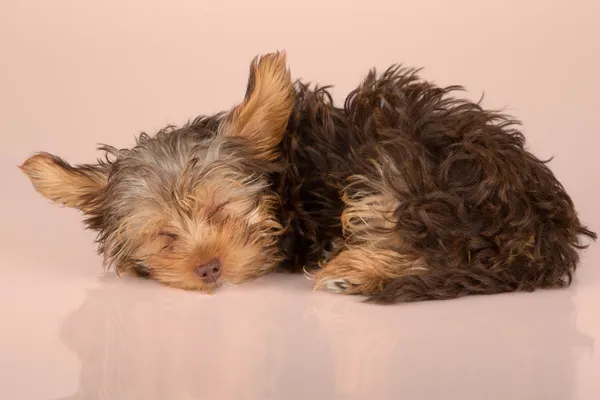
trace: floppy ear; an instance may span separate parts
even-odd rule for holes
[[[107,182],[108,168],[103,165],[90,165],[72,166],[60,158],[47,153],[39,153],[27,159],[19,168],[28,176],[37,191],[45,197],[57,203],[86,212],[90,211],[96,198]]]
[[[247,138],[254,147],[258,157],[269,160],[275,158],[277,154],[276,149],[283,137],[295,98],[295,94],[290,73],[286,66],[286,56],[284,52],[275,52],[256,58],[251,62],[247,91],[242,103],[232,109],[221,130],[223,135],[236,136]]]

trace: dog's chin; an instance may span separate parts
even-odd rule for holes
[[[156,280],[163,285],[177,289],[181,289],[192,292],[197,292],[210,294],[215,292],[222,286],[228,284],[224,281],[220,280],[216,282],[212,283],[202,282],[200,279],[192,281],[176,282],[167,282]]]
[[[212,293],[224,285],[229,285],[226,279],[220,279],[215,282],[205,282],[199,278],[188,276],[179,278],[171,276],[166,277],[156,273],[148,276],[141,277],[150,280],[167,287],[193,292]],[[139,276],[139,274],[134,274],[134,276]]]
[[[197,290],[197,291],[208,294],[211,294],[218,290],[219,288],[225,284],[226,283],[222,281],[218,281],[214,283],[202,283],[202,284]]]

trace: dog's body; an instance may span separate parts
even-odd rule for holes
[[[312,91],[305,85],[297,84],[297,99],[283,142],[286,165],[283,184],[286,214],[285,225],[293,228],[290,240],[292,265],[319,266],[311,273],[320,284],[337,291],[364,294],[374,301],[445,299],[471,294],[486,294],[568,286],[577,264],[581,236],[597,237],[580,223],[568,194],[543,162],[524,149],[525,138],[517,129],[518,123],[503,115],[482,109],[478,104],[451,96],[459,87],[441,88],[419,79],[415,70],[393,67],[380,76],[373,71],[357,90],[348,96],[343,109],[334,107],[325,88]]]
[[[413,70],[394,67],[378,77],[373,71],[358,89],[349,95],[343,108],[335,107],[326,88],[312,88],[298,81],[294,86],[285,67],[285,59],[276,53],[253,64],[245,100],[231,112],[197,119],[181,129],[163,131],[152,138],[144,135],[133,150],[107,149],[117,160],[73,168],[58,158],[43,153],[32,157],[21,167],[43,195],[63,204],[81,209],[87,216],[88,226],[99,231],[100,250],[120,271],[134,271],[167,284],[188,289],[210,290],[221,282],[239,283],[279,268],[306,272],[319,286],[345,293],[363,294],[373,301],[384,302],[453,298],[469,294],[484,294],[567,286],[577,265],[581,236],[597,237],[580,223],[570,198],[546,165],[524,149],[524,138],[509,118],[483,109],[476,103],[451,97],[452,88],[440,88],[419,79]]]

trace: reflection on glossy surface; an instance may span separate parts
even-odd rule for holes
[[[109,274],[98,288],[89,290],[83,304],[67,318],[62,327],[61,338],[67,347],[76,353],[81,364],[80,387],[76,393],[60,399],[244,399],[315,399],[411,398],[446,399],[450,392],[453,398],[520,399],[574,399],[577,360],[583,354],[590,354],[595,340],[579,332],[575,326],[576,312],[569,292],[550,292],[533,295],[494,296],[476,301],[466,300],[387,307],[358,304],[357,299],[319,293],[307,294],[310,286],[293,276],[271,276],[242,288],[227,289],[214,296],[205,296],[159,287],[153,283],[118,279]]]

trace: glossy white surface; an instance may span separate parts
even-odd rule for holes
[[[56,207],[37,195],[16,166],[35,150],[48,150],[75,162],[93,161],[98,141],[128,147],[139,130],[153,131],[168,123],[181,123],[194,115],[228,108],[244,94],[248,61],[257,53],[286,48],[294,76],[336,85],[338,97],[355,86],[370,66],[384,68],[394,61],[426,66],[423,75],[444,84],[462,83],[476,99],[485,88],[488,107],[503,107],[523,120],[531,148],[542,158],[556,156],[551,166],[574,199],[582,218],[593,230],[600,231],[600,170],[598,166],[600,90],[600,14],[596,0],[505,2],[491,5],[475,0],[407,2],[306,1],[296,4],[268,1],[224,3],[185,0],[85,1],[0,0],[0,133],[0,169],[2,188],[0,215],[0,400],[50,399],[279,399],[391,399],[596,400],[600,398],[600,256],[597,244],[586,251],[574,285],[568,290],[480,297],[384,307],[362,304],[358,298],[311,291],[310,282],[299,276],[274,275],[209,296],[172,289],[138,279],[120,279],[111,272],[103,274],[91,232],[84,231],[77,212]]]
[[[36,270],[37,277],[15,274],[2,283],[3,296],[13,304],[1,306],[9,322],[2,330],[3,399],[243,399],[364,399],[368,398],[463,399],[594,399],[599,392],[600,363],[595,349],[600,333],[597,310],[598,298],[597,287],[580,286],[570,291],[494,296],[443,302],[384,307],[359,304],[357,299],[311,292],[309,283],[296,276],[271,276],[251,284],[206,296],[160,287],[152,283],[114,277],[75,277]]]

